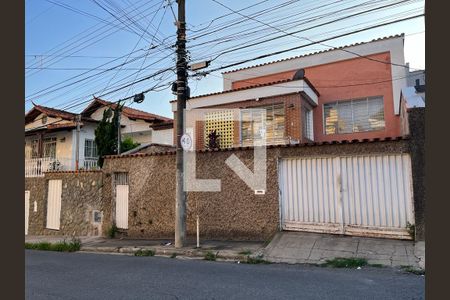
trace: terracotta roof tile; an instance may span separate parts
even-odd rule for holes
[[[70,112],[53,108],[47,107],[40,105],[35,105],[30,111],[26,113],[25,118],[25,122],[28,123],[34,120],[37,116],[41,114],[41,113],[51,117],[59,117],[66,120],[71,120],[77,115],[74,113]]]
[[[389,141],[393,141],[408,140],[410,136],[395,136],[393,137],[362,139],[344,140],[340,141],[336,140],[334,141],[312,142],[303,143],[295,144],[286,144],[268,145],[267,147],[268,149],[275,148],[301,147],[321,146],[326,145],[346,144],[353,143],[372,143]],[[141,153],[125,155],[109,155],[103,157],[106,159],[130,158],[133,157],[143,157],[161,155],[172,155],[176,154],[176,151],[164,151],[166,152],[150,153]],[[238,147],[219,149],[207,149],[197,150],[194,152],[200,153],[215,152],[219,152],[239,150],[250,150],[254,148],[251,146],[244,146],[242,147]]]
[[[165,122],[172,121],[172,119],[151,113],[136,109],[124,106],[122,112],[122,114],[130,118],[140,119],[149,121],[158,122]],[[115,108],[117,104],[113,102],[108,101],[95,97],[94,96],[94,101],[91,102],[82,112],[83,115],[89,115],[98,105],[103,106],[109,106]]]
[[[398,34],[379,38],[370,40],[371,41],[355,43],[332,48],[326,50],[318,51],[307,54],[295,56],[287,58],[285,58],[274,61],[263,63],[251,66],[245,67],[240,68],[228,71],[222,72],[222,74],[226,74],[240,71],[242,70],[254,68],[267,65],[285,61],[299,58],[306,57],[319,54],[324,53],[341,49],[356,46],[366,44],[378,41],[384,40],[401,37],[404,37],[404,33],[400,34]]]
[[[273,85],[290,82],[294,81],[303,80],[307,82],[308,84],[316,94],[318,96],[320,96],[319,92],[315,89],[311,82],[305,77],[302,79],[295,80],[291,79],[286,79],[270,82],[251,85],[234,89],[217,92],[206,94],[191,97],[189,100],[192,99],[210,96],[223,94],[240,91],[250,89]],[[176,102],[176,100],[172,100],[171,103]]]

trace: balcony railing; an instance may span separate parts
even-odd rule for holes
[[[55,158],[47,157],[45,158],[39,158],[25,159],[25,177],[38,177],[43,176],[45,172],[54,171],[75,171],[75,164],[72,159],[66,158]],[[80,161],[79,168],[85,170],[98,169],[97,159],[84,159]]]

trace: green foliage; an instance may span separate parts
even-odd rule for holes
[[[210,261],[215,261],[217,257],[217,255],[210,251],[209,251],[205,254],[204,259]]]
[[[238,253],[241,255],[250,255],[251,253],[251,251],[249,250],[245,250]]]
[[[415,225],[408,222],[407,223],[406,228],[410,236],[414,239],[415,239]]]
[[[406,272],[412,273],[416,275],[425,275],[425,270],[419,268],[415,268],[411,266],[401,266],[401,269]]]
[[[145,249],[141,249],[136,252],[135,251],[135,256],[153,256],[155,255],[155,251],[150,249],[144,250]]]
[[[47,242],[31,243],[25,243],[25,249],[41,250],[48,251],[68,252],[72,252],[79,251],[81,247],[81,242],[79,239],[73,238],[71,242],[66,242],[66,239],[62,242],[60,242],[52,244]]]
[[[114,238],[116,235],[118,231],[118,228],[114,222],[111,227],[107,230],[107,236],[110,238]]]
[[[270,264],[270,262],[263,259],[262,256],[253,257],[249,256],[248,256],[246,261],[245,262],[245,263],[250,264]]]
[[[177,254],[177,252],[176,254],[175,252],[171,254],[170,258],[176,258]]]
[[[331,260],[326,260],[326,262],[322,265],[336,268],[355,268],[365,266],[368,264],[367,260],[363,258],[335,258]]]
[[[137,147],[141,144],[140,143],[134,142],[132,138],[130,137],[128,137],[121,141],[121,153],[128,151]]]
[[[103,156],[108,155],[117,154],[117,138],[119,122],[119,113],[123,106],[119,102],[113,110],[109,108],[104,111],[102,119],[95,130],[95,142],[97,147],[97,151],[99,158],[98,163],[101,168],[103,165]]]

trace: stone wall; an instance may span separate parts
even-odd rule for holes
[[[413,108],[408,110],[408,121],[410,130],[410,150],[412,163],[413,181],[414,206],[415,214],[415,225],[416,233],[415,240],[425,240],[425,171],[425,108]]]
[[[25,189],[30,191],[29,235],[66,235],[87,236],[104,235],[111,226],[115,216],[115,203],[114,172],[128,172],[129,196],[128,230],[124,230],[124,234],[132,238],[156,238],[173,239],[174,233],[175,205],[175,154],[167,153],[136,154],[107,157],[102,171],[66,172],[51,172],[40,178],[26,178]],[[420,141],[420,131],[412,131],[412,139],[329,144],[317,144],[293,146],[275,146],[267,148],[267,188],[264,195],[257,195],[225,164],[225,160],[234,153],[249,169],[253,170],[253,149],[245,148],[217,151],[201,151],[196,153],[196,178],[201,179],[221,179],[221,192],[189,192],[187,196],[187,236],[195,237],[196,232],[196,216],[199,215],[201,239],[258,240],[269,240],[279,229],[279,202],[277,165],[280,158],[295,157],[355,155],[364,154],[402,153],[411,152],[413,165],[413,177],[416,223],[416,239],[424,239],[424,211],[425,191],[423,185],[423,145]],[[52,179],[62,179],[61,222],[60,230],[46,229],[46,213],[48,182]],[[93,218],[93,210],[101,211],[103,215],[101,224],[95,224]],[[33,211],[35,201],[37,210]]]
[[[29,235],[54,235],[77,236],[96,236],[104,234],[105,229],[110,226],[111,212],[110,205],[103,202],[103,180],[101,171],[87,171],[83,172],[56,172],[46,173],[44,177],[34,178],[26,178],[25,183],[25,190],[30,190]],[[61,210],[60,230],[46,229],[47,196],[48,192],[48,181],[53,179],[58,179],[62,180]],[[94,222],[93,211],[96,210],[103,214],[101,223]]]
[[[268,240],[279,230],[279,205],[277,164],[279,158],[325,155],[334,156],[349,154],[405,153],[409,150],[407,140],[393,141],[367,142],[344,144],[316,145],[310,146],[273,147],[267,149],[267,187],[265,195],[257,195],[225,164],[225,160],[233,153],[237,156],[253,171],[253,149],[240,149],[210,152],[206,151],[198,152],[196,162],[196,176],[200,179],[221,179],[221,192],[189,192],[187,198],[187,236],[196,236],[196,215],[200,215],[200,236],[205,239]],[[129,172],[129,228],[127,232],[128,237],[145,238],[174,238],[175,200],[175,154],[139,154],[105,158],[104,173],[112,179],[114,172]],[[114,203],[113,180],[105,180],[105,187],[112,192],[104,195],[107,203]]]

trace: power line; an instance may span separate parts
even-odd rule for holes
[[[334,36],[327,38],[314,42],[278,51],[258,56],[253,58],[242,60],[242,61],[226,65],[209,70],[202,72],[197,73],[199,74],[205,74],[213,72],[238,65],[268,57],[280,54],[294,50],[306,47],[323,42],[339,38],[361,32],[393,24],[405,21],[410,20],[424,16],[424,14],[415,15],[410,17],[400,19],[375,25],[360,29],[350,32]]]
[[[318,41],[314,41],[306,37],[299,37],[292,33],[287,32],[267,23],[252,17],[244,15],[223,4],[216,0],[211,0],[214,2],[228,9],[233,12],[262,24],[285,34],[284,36],[276,37],[278,38],[286,36],[292,36],[299,39],[303,39],[315,44],[319,44],[331,48],[336,49],[336,47],[331,46]],[[338,50],[353,54],[353,55],[373,61],[385,64],[387,64],[409,68],[409,66],[379,60],[372,58],[353,52],[349,50],[337,48]],[[393,4],[386,5],[363,12],[365,13],[383,8],[390,7],[402,3],[410,2],[412,0],[404,0]],[[223,54],[228,52],[223,52],[216,57],[216,58]],[[301,30],[296,32],[296,33],[305,31],[306,30]],[[244,48],[249,46],[241,46],[240,49]],[[328,22],[324,24],[331,24]],[[314,28],[318,28],[315,25]],[[234,51],[237,49],[233,50]]]

